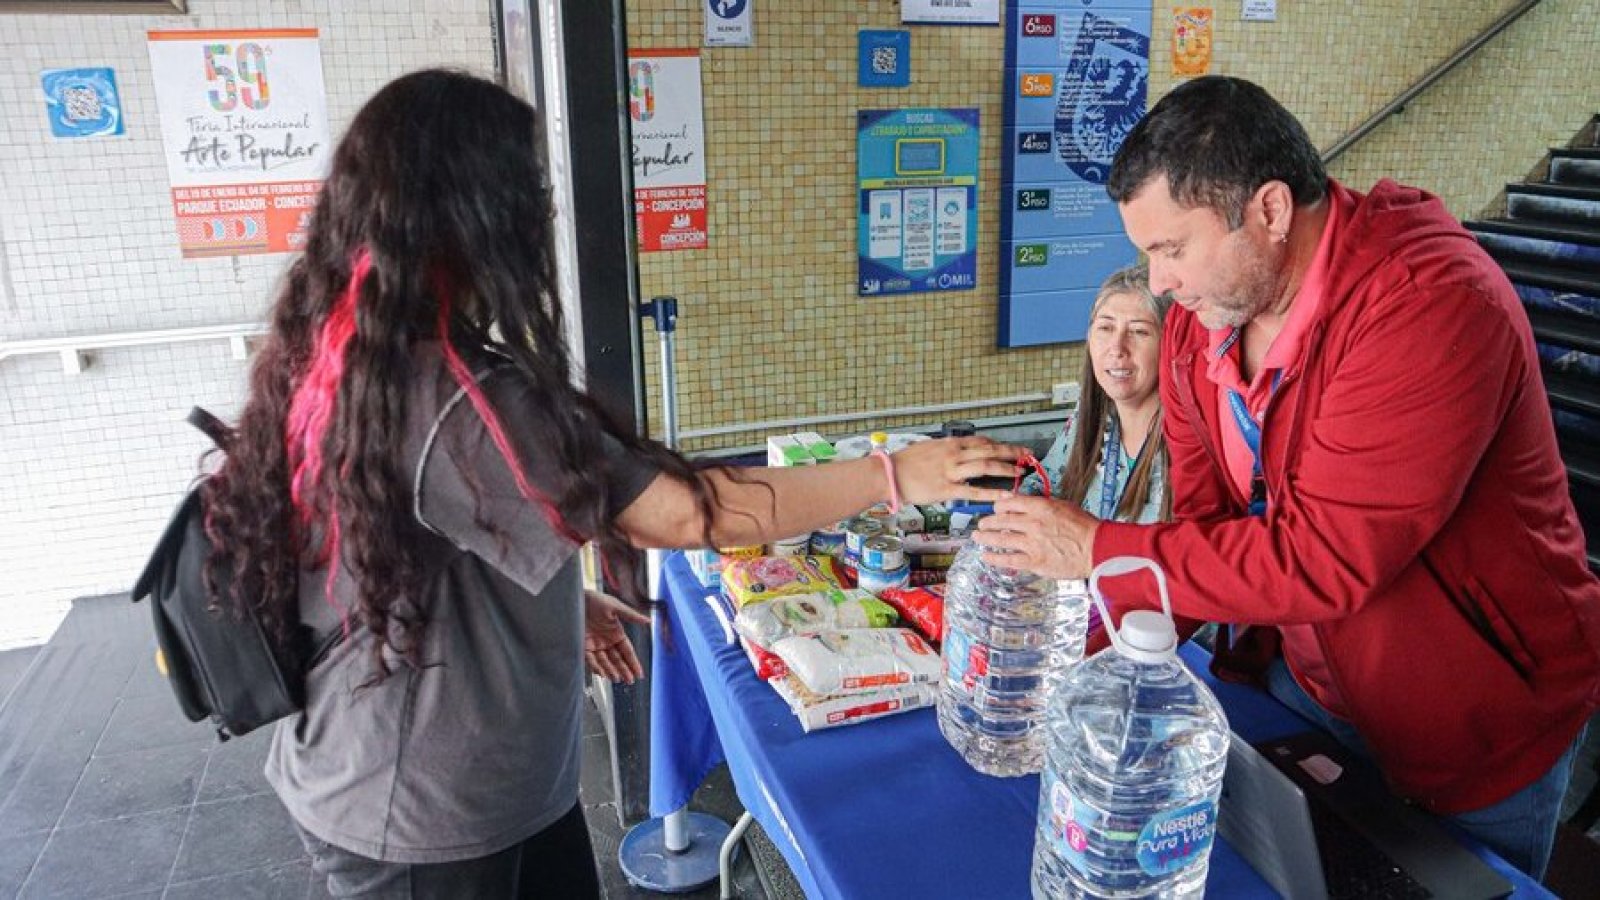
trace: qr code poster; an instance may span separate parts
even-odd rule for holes
[[[124,131],[118,91],[113,70],[109,68],[49,69],[41,75],[52,134],[59,138],[74,138],[122,135]]]
[[[893,31],[861,30],[858,39],[859,64],[858,73],[858,85],[862,87],[907,87],[910,82],[910,31]]]

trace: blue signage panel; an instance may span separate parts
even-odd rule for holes
[[[1152,7],[1127,0],[1030,0],[1007,9],[1006,90],[1002,176],[1001,240],[999,343],[1003,348],[1082,339],[1086,333],[1088,311],[1064,314],[1068,327],[1045,326],[1038,320],[1050,311],[1077,308],[1061,300],[1062,292],[1096,288],[1106,275],[1136,260],[1138,254],[1122,234],[1120,217],[1103,189],[1113,156],[1146,109]],[[1031,294],[1050,294],[1050,301],[1023,300]],[[1033,244],[1042,244],[1046,250],[1035,254]]]
[[[120,135],[124,133],[119,94],[113,69],[108,68],[48,69],[40,75],[52,132],[57,138],[73,138]]]
[[[910,84],[910,31],[860,30],[858,34],[858,87],[904,87]]]
[[[978,109],[930,108],[858,112],[858,243],[859,247],[858,288],[861,296],[975,288],[976,284]]]

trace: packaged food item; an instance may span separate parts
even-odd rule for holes
[[[886,571],[897,569],[905,565],[906,557],[901,538],[885,534],[870,538],[863,541],[859,564],[864,568]]]
[[[772,545],[772,555],[789,557],[796,556],[807,556],[810,548],[811,534],[807,534],[775,541]]]
[[[830,462],[838,457],[833,445],[814,432],[800,432],[792,436],[798,444],[804,448],[809,456],[818,464]]]
[[[741,644],[747,657],[750,661],[757,677],[765,681],[786,676],[788,672],[786,665],[780,657],[748,640],[742,640]]]
[[[767,466],[772,467],[789,467],[811,465],[815,464],[815,460],[793,435],[776,435],[768,438],[767,445]]]
[[[811,533],[810,552],[814,556],[825,556],[837,559],[843,557],[845,553],[845,535],[842,527],[832,527]]]
[[[924,526],[922,531],[931,534],[948,532],[950,528],[950,514],[948,508],[942,503],[922,505],[917,507],[922,517]]]
[[[837,586],[841,588],[855,588],[858,580],[854,570],[841,559],[825,556],[814,556],[809,558],[810,563],[820,576]]]
[[[830,565],[827,576],[813,563],[813,557],[798,556],[788,557],[765,556],[726,561],[722,574],[723,591],[737,607],[785,596],[826,593],[839,590],[840,585]]]
[[[708,588],[720,587],[724,557],[715,550],[708,548],[699,548],[685,551],[685,556],[701,586]]]
[[[903,563],[897,568],[885,570],[870,567],[863,563],[857,570],[858,586],[875,594],[879,594],[888,589],[909,586],[910,567]]]
[[[814,692],[824,694],[859,692],[888,685],[935,682],[940,675],[941,658],[916,631],[904,628],[842,630],[782,638],[770,648],[784,660],[790,671]]]
[[[896,625],[900,618],[892,607],[860,589],[848,589],[837,599],[832,595],[797,595],[746,605],[738,611],[733,625],[742,637],[763,647],[770,647],[779,640],[793,635],[814,634],[824,631],[846,628],[881,628]]]
[[[894,608],[900,617],[931,641],[938,642],[942,637],[945,587],[941,584],[916,587],[888,589],[879,595],[881,600]]]
[[[864,544],[868,539],[881,536],[885,529],[881,520],[865,516],[860,516],[845,523],[844,534],[846,547],[844,557],[846,561],[854,564],[859,562]]]
[[[918,683],[897,685],[849,695],[822,695],[811,690],[791,673],[784,677],[770,679],[769,683],[795,714],[805,732],[861,722],[909,710],[930,706],[936,698],[937,686]]]

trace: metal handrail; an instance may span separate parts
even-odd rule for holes
[[[1322,162],[1327,165],[1365,137],[1390,117],[1402,111],[1413,100],[1526,13],[1539,4],[1540,0],[1523,0],[1473,38],[1465,43],[1450,56],[1421,77],[1416,82],[1322,153]]]
[[[228,325],[122,332],[10,341],[0,340],[0,360],[16,356],[56,354],[60,356],[64,371],[71,375],[81,372],[84,366],[84,354],[92,350],[216,340],[228,340],[234,359],[244,359],[248,356],[247,339],[265,336],[269,327],[258,323],[240,323]]]

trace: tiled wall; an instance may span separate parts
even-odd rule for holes
[[[339,131],[362,102],[380,85],[408,69],[444,64],[493,73],[490,4],[424,0],[394,2],[193,0],[189,16],[0,15],[0,340],[260,321],[287,256],[277,255],[185,261],[178,254],[144,32],[154,29],[318,27],[332,129]],[[207,443],[181,421],[194,403],[231,414],[240,402],[246,364],[232,359],[226,341],[99,351],[83,374],[67,375],[55,357],[28,356],[0,361],[0,648],[47,637],[71,596],[126,589]],[[114,68],[122,97],[127,133],[119,137],[60,140],[51,137],[40,85],[41,70],[82,66]]]
[[[1044,393],[1056,382],[1077,378],[1078,346],[997,351],[995,344],[1002,28],[901,26],[898,2],[862,0],[851,3],[756,3],[754,47],[702,50],[710,249],[645,255],[639,268],[645,294],[675,294],[681,301],[678,353],[680,428],[687,431],[769,420]],[[1600,46],[1593,0],[1547,0],[1488,48],[1335,164],[1332,174],[1362,189],[1388,174],[1442,194],[1457,215],[1476,215],[1506,181],[1520,179],[1550,145],[1562,143],[1600,106],[1600,68],[1590,64]],[[1357,3],[1282,1],[1275,23],[1243,23],[1238,2],[1217,3],[1213,72],[1244,76],[1263,84],[1301,118],[1317,145],[1328,146],[1513,5],[1509,0],[1385,0]],[[979,107],[984,151],[980,170],[979,289],[868,300],[855,295],[855,110],[920,105]],[[856,31],[902,27],[912,30],[912,87],[864,90],[856,86]],[[697,0],[637,0],[628,4],[630,47],[699,46],[703,16]],[[1173,86],[1170,58],[1172,4],[1154,5],[1151,102]],[[686,441],[689,449],[759,443],[765,432],[757,430]],[[973,417],[1042,408],[1042,402],[972,410]],[[817,426],[825,434],[860,432],[870,423]],[[879,424],[921,424],[941,417],[921,414]],[[647,342],[653,399],[657,353]]]
[[[648,255],[640,265],[644,291],[683,298],[679,356],[682,428],[692,429],[771,419],[1040,393],[1077,375],[1077,348],[993,349],[1001,37],[999,29],[913,27],[913,87],[869,92],[854,87],[856,29],[898,27],[899,6],[889,0],[756,2],[757,47],[704,51],[711,250]],[[319,27],[332,125],[337,131],[372,90],[402,71],[436,63],[486,70],[492,63],[489,4],[426,0],[397,2],[191,0],[192,17],[0,16],[0,340],[259,320],[284,257],[183,261],[176,251],[144,39],[149,28]],[[43,639],[71,596],[126,589],[205,443],[180,422],[192,403],[229,413],[237,407],[245,369],[220,343],[103,351],[81,375],[66,375],[52,357],[0,360],[0,647]],[[1600,98],[1592,1],[1546,0],[1528,18],[1334,167],[1337,175],[1360,187],[1390,173],[1438,191],[1458,215],[1472,215],[1593,114]],[[866,301],[854,296],[855,109],[914,105],[976,106],[981,109],[986,151],[981,169],[978,291]],[[1509,2],[1285,2],[1275,24],[1241,24],[1236,2],[1218,6],[1215,70],[1259,79],[1302,116],[1319,145],[1328,144],[1507,7]],[[61,142],[50,138],[38,81],[42,69],[75,66],[115,67],[128,116],[126,136]],[[629,40],[634,47],[697,46],[702,29],[696,0],[633,0]],[[1151,97],[1169,88],[1165,6],[1158,6]],[[758,432],[702,440],[700,446],[751,443],[765,436]],[[1040,405],[1015,404],[972,413],[996,414]]]

